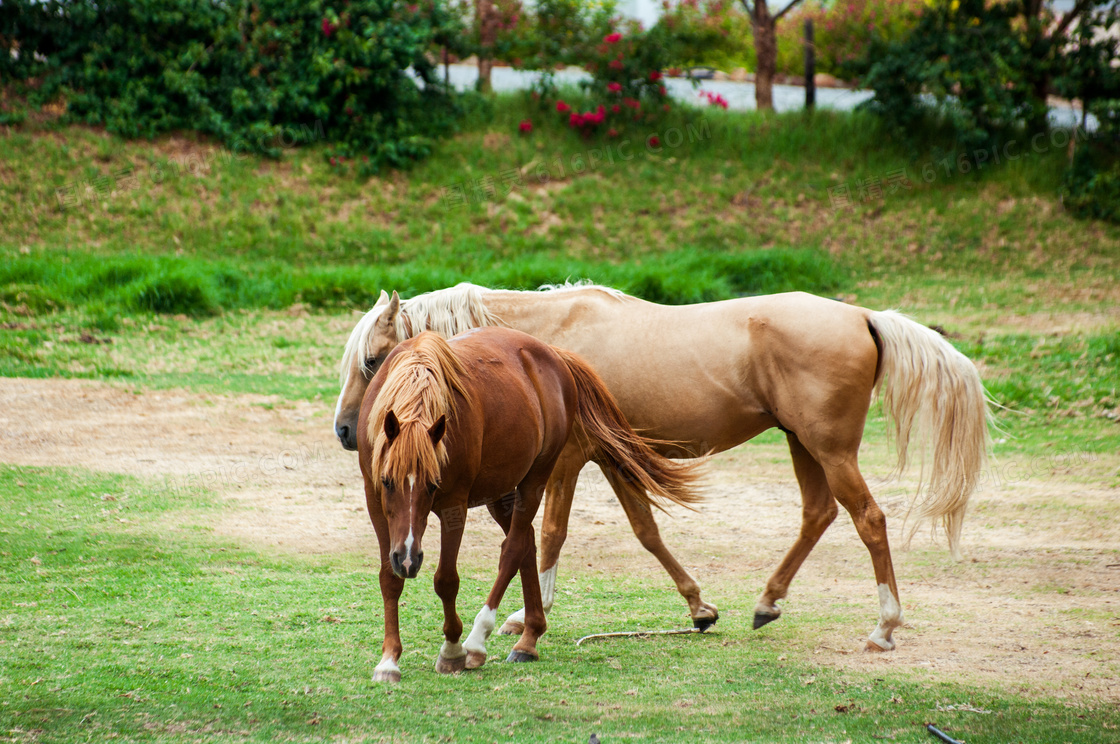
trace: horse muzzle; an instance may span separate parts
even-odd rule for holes
[[[353,451],[357,450],[356,434],[354,428],[348,425],[335,425],[335,432],[342,446],[346,450]]]
[[[390,555],[390,563],[393,573],[400,578],[406,579],[415,578],[418,574],[423,561],[423,551],[409,551],[404,549],[392,551]]]

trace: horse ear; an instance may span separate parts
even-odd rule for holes
[[[381,316],[381,322],[391,327],[395,322],[400,309],[400,300],[396,291],[394,290],[389,300],[388,306]]]
[[[393,412],[389,411],[386,415],[384,423],[384,431],[387,438],[391,443],[400,433],[400,426],[397,418]]]
[[[428,433],[434,447],[437,446],[444,436],[446,431],[446,415],[443,415],[429,428]]]
[[[382,289],[379,297],[375,304],[375,307],[389,301],[389,296],[386,291]]]

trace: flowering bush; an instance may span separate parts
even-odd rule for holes
[[[599,41],[614,31],[614,4],[612,0],[535,0],[527,7],[519,0],[495,0],[498,17],[494,55],[518,68],[550,71],[562,66],[582,64]]]
[[[720,94],[713,93],[708,91],[700,91],[699,96],[707,101],[710,106],[717,106],[727,110],[728,107],[728,101]]]
[[[230,0],[226,3],[197,0],[121,3],[86,0],[5,0],[0,17],[0,81],[37,79],[33,104],[63,99],[68,120],[102,126],[125,137],[150,137],[175,129],[196,130],[213,136],[233,149],[277,154],[281,133],[298,144],[325,138],[333,144],[334,165],[358,160],[360,169],[403,165],[430,152],[433,139],[451,128],[456,110],[455,98],[442,88],[429,53],[440,40],[456,36],[457,23],[441,0],[424,0],[413,5],[382,0],[325,1],[321,0]],[[11,55],[11,43],[18,43],[20,54]]]

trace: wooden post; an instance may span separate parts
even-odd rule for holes
[[[805,49],[805,83],[806,109],[811,110],[815,104],[815,50],[813,24],[812,19],[806,19],[804,27]]]

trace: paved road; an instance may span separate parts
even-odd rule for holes
[[[723,95],[732,110],[755,110],[755,87],[753,83],[725,81],[703,81],[696,87],[686,79],[666,79],[666,86],[671,96],[678,101],[699,102],[699,91],[707,91]],[[818,88],[816,94],[817,107],[849,111],[874,96],[871,91],[836,88]],[[539,76],[538,72],[516,70],[508,67],[497,67],[492,69],[491,82],[495,91],[506,92],[527,89]],[[774,109],[780,112],[801,110],[804,106],[804,87],[788,85],[773,85]],[[477,80],[477,68],[473,65],[449,65],[449,79],[455,88],[462,90],[473,89]],[[1052,125],[1071,126],[1080,121],[1080,112],[1066,107],[1056,107],[1050,111]],[[591,78],[588,73],[572,68],[555,73],[555,79],[559,84],[574,85]],[[1096,129],[1091,121],[1089,129]]]

